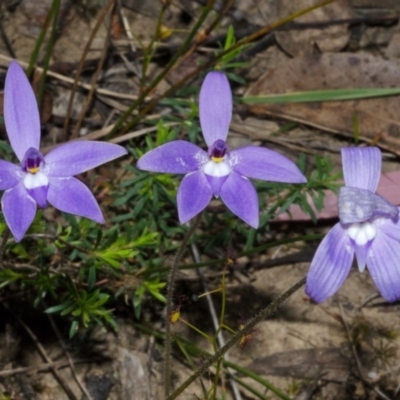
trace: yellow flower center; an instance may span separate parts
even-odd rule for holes
[[[213,157],[212,155],[211,160],[214,162],[219,163],[223,161],[224,159],[224,157]]]
[[[27,168],[28,172],[29,172],[33,174],[37,173],[39,171],[40,167],[34,167],[30,168]]]

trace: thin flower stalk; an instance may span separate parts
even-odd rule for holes
[[[164,388],[165,398],[169,396],[171,385],[171,346],[172,342],[171,323],[170,317],[173,313],[175,284],[179,263],[186,249],[187,244],[197,228],[201,220],[201,214],[199,214],[186,233],[171,266],[167,281],[166,317],[164,356]]]

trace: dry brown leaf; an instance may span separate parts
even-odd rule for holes
[[[400,58],[400,32],[396,32],[392,37],[385,51],[385,56],[389,58],[393,57],[394,58]]]
[[[273,0],[241,0],[235,2],[234,18],[237,20],[243,19],[246,20],[252,24],[260,26],[265,26],[270,24],[277,20],[278,14],[279,1]],[[288,14],[284,15],[287,16]]]
[[[43,24],[44,24],[48,13],[53,2],[52,0],[23,0],[20,5],[20,12],[26,17],[29,22],[24,26],[18,28],[22,28],[26,30],[26,34],[35,37],[37,36],[42,28]],[[60,18],[58,19],[59,29],[63,27],[67,22],[68,18],[68,14],[73,4],[73,0],[60,0]]]
[[[311,29],[284,31],[280,31],[276,32],[276,39],[280,46],[290,55],[295,56],[309,54],[314,54],[316,45],[321,52],[337,52],[344,48],[348,42],[350,35],[348,24],[342,24],[338,25],[332,25],[322,29]],[[351,18],[353,14],[350,0],[339,0],[329,5],[315,10],[297,19],[296,22],[321,22]],[[301,0],[295,2],[291,0],[283,0],[279,2],[279,16],[283,17],[316,4],[319,0]]]
[[[273,94],[313,90],[356,88],[395,88],[400,86],[400,60],[394,59],[386,60],[366,54],[341,53],[339,54],[329,54],[301,57],[289,60],[278,68],[269,69],[258,81],[253,83],[247,92],[245,96],[263,96]],[[397,153],[400,149],[400,96],[393,96],[353,101],[268,104],[258,104],[250,105],[250,110],[257,114],[272,115],[314,126],[327,131],[343,134],[352,137],[354,133],[354,119],[358,119],[360,137],[372,143],[378,142],[391,147]]]
[[[343,355],[341,350],[336,348],[314,348],[310,349],[293,350],[286,352],[280,352],[267,357],[255,359],[251,366],[253,371],[267,375],[288,376],[303,379],[316,379],[322,377],[326,379],[337,381],[344,381],[348,378],[349,368],[349,359]]]
[[[148,17],[155,18],[159,15],[160,9],[160,0],[145,0],[147,1],[139,0],[122,0],[123,6],[128,8],[139,14],[144,15]]]

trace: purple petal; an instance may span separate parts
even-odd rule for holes
[[[378,231],[378,233],[372,244],[367,264],[370,274],[382,296],[389,302],[393,302],[400,299],[400,249],[398,241],[395,240]]]
[[[22,171],[20,166],[16,165],[4,160],[0,160],[0,190],[6,190],[16,186],[23,176]]]
[[[25,174],[23,181],[25,188],[30,196],[34,199],[39,207],[44,208],[47,206],[47,198],[48,186],[49,182],[48,177],[41,171],[37,171],[39,172],[33,174],[29,173]]]
[[[48,186],[40,186],[31,189],[27,189],[28,194],[32,197],[40,208],[45,208],[47,205],[47,200]]]
[[[46,164],[45,168],[48,176],[63,177],[70,177],[94,168],[100,165],[108,162],[126,154],[127,150],[121,146],[111,143],[95,141],[74,141],[58,146],[47,154],[44,158]]]
[[[212,197],[212,190],[204,173],[200,170],[195,172],[190,173],[184,177],[179,187],[177,195],[178,215],[181,224],[185,223],[202,211],[209,203]]]
[[[380,218],[375,221],[375,225],[379,228],[379,230],[387,235],[393,239],[400,241],[400,218],[398,217],[394,219],[392,219]],[[400,212],[400,207],[398,207],[398,208]]]
[[[104,219],[100,208],[95,198],[87,186],[77,179],[72,177],[66,178],[59,178],[53,177],[49,179],[49,188],[47,198],[48,202],[61,211],[91,219],[99,223],[104,223]]]
[[[229,209],[240,218],[252,227],[257,229],[259,224],[259,209],[257,192],[251,182],[245,177],[240,175],[234,171],[232,171],[221,188],[221,198]]]
[[[218,198],[220,195],[221,188],[224,183],[228,177],[228,175],[220,177],[211,176],[207,174],[206,175],[207,179],[212,190],[214,196]]]
[[[167,143],[152,150],[145,154],[138,160],[137,167],[140,169],[155,172],[183,174],[197,170],[209,159],[206,152],[190,142],[178,140]]]
[[[4,216],[6,222],[15,239],[17,242],[21,240],[34,219],[36,212],[36,203],[28,194],[22,181],[11,189],[4,192],[2,199],[2,209]]]
[[[7,72],[4,91],[4,116],[7,133],[12,147],[17,156],[20,161],[24,158],[25,152],[30,148],[39,149],[41,132],[40,127],[40,121],[37,103],[33,90],[23,70],[16,61],[11,62]]]
[[[228,80],[222,72],[211,72],[206,75],[200,91],[199,102],[199,106],[200,122],[204,138],[209,148],[216,140],[220,139],[226,141],[229,130],[229,126],[232,116],[232,94]]]
[[[344,178],[346,186],[354,187],[369,190],[375,193],[376,191],[381,174],[382,155],[379,149],[375,147],[366,147],[362,148],[358,147],[341,148],[343,170]]]
[[[371,246],[371,241],[367,243],[364,245],[358,245],[353,241],[352,240],[352,245],[355,252],[355,254],[359,271],[362,272],[365,270],[365,266],[366,266],[369,253]]]
[[[229,163],[231,163],[234,170],[244,176],[255,179],[270,181],[292,183],[304,183],[308,181],[303,175],[298,168],[292,161],[276,152],[268,149],[256,146],[249,146],[234,150],[229,153]]]
[[[354,254],[354,251],[350,243],[350,238],[338,222],[327,234],[320,244],[311,263],[309,271],[307,275],[306,288],[306,292],[308,296],[318,303],[322,302],[333,295],[341,286],[347,277],[351,267]]]

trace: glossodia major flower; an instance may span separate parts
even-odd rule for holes
[[[345,186],[340,189],[338,200],[339,217],[340,221],[329,231],[319,246],[313,259],[307,276],[306,293],[315,301],[319,303],[330,297],[341,287],[349,272],[355,255],[360,273],[367,267],[380,293],[387,301],[392,302],[400,299],[400,232],[399,209],[380,196],[375,193],[380,179],[382,159],[380,149],[373,147],[359,148],[349,147],[341,150]]]
[[[190,142],[179,140],[170,142],[152,150],[140,158],[137,164],[138,169],[150,171],[185,175],[179,187],[177,195],[178,215],[181,223],[185,223],[204,209],[213,197],[220,197],[229,209],[240,218],[252,227],[257,228],[259,223],[259,212],[258,197],[254,187],[248,178],[290,183],[305,183],[306,179],[294,163],[285,157],[273,151],[256,146],[250,146],[229,150],[226,141],[232,114],[232,96],[228,80],[222,72],[209,72],[201,86],[199,102],[200,123],[205,141],[208,146],[208,153]]]
[[[79,141],[68,143],[57,147],[44,156],[39,150],[41,129],[38,109],[35,96],[28,80],[24,72],[17,62],[12,61],[7,72],[4,93],[4,117],[7,133],[12,147],[21,164],[17,165],[0,159],[0,190],[5,190],[1,201],[3,214],[6,222],[16,240],[20,241],[35,217],[37,206],[43,208],[49,203],[61,211],[86,217],[100,223],[105,222],[99,206],[90,190],[80,181],[72,176],[103,164],[127,153],[123,147],[113,144],[101,142]]]

